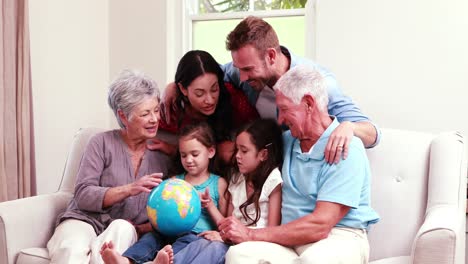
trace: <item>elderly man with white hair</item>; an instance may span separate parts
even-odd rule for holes
[[[370,169],[363,142],[355,136],[350,142],[348,158],[336,164],[328,164],[324,157],[324,151],[329,137],[339,124],[338,120],[327,112],[328,97],[323,78],[317,70],[304,66],[298,66],[291,69],[280,78],[274,87],[279,114],[279,122],[286,125],[291,129],[283,134],[285,154],[282,170],[283,183],[282,222],[280,226],[255,229],[247,228],[234,218],[227,218],[219,224],[220,232],[225,240],[231,241],[237,245],[230,248],[226,256],[226,263],[358,263],[367,263],[369,256],[369,245],[366,234],[369,226],[379,221],[379,215],[370,207]]]

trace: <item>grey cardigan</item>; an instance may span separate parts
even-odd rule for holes
[[[85,150],[76,179],[74,198],[70,202],[66,211],[58,217],[57,224],[67,219],[71,218],[84,221],[92,225],[97,235],[103,232],[113,219],[124,219],[136,224],[140,224],[147,221],[146,205],[148,193],[141,193],[135,196],[129,197],[123,201],[105,209],[102,208],[103,201],[105,192],[110,188],[125,185],[135,181],[138,178],[152,173],[161,172],[166,175],[170,160],[168,156],[158,151],[154,151],[146,150],[137,175],[135,178],[127,145],[123,140],[119,130],[112,130],[97,134],[91,138]]]

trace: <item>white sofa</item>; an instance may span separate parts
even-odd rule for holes
[[[459,133],[447,133],[436,135],[407,131],[388,129],[383,129],[381,142],[378,146],[367,151],[372,171],[372,206],[380,214],[381,220],[370,230],[369,235],[371,254],[370,259],[373,264],[415,263],[430,264],[456,263],[461,264],[465,263],[466,194],[467,167],[465,139]]]
[[[75,135],[64,169],[61,183],[59,189],[56,193],[48,194],[0,203],[0,264],[7,264],[22,263],[26,264],[45,263],[49,263],[49,257],[46,245],[53,233],[57,215],[65,210],[74,192],[75,177],[86,145],[89,139],[96,133],[103,131],[103,129],[93,128],[86,128],[78,131]]]
[[[372,205],[381,216],[381,221],[371,229],[369,236],[371,251],[371,264],[429,263],[465,263],[465,229],[466,183],[467,171],[464,138],[457,133],[447,133],[438,135],[389,129],[382,129],[382,141],[378,146],[368,151],[372,172]],[[99,129],[89,128],[79,131],[76,135],[65,168],[59,191],[55,193],[0,203],[0,263],[29,263],[49,263],[46,244],[52,234],[56,216],[65,209],[72,196],[74,181],[84,147],[92,135],[103,130]]]

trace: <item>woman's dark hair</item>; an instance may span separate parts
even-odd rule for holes
[[[246,182],[252,182],[254,191],[239,208],[246,220],[250,219],[253,222],[248,225],[255,225],[258,221],[260,219],[261,213],[259,205],[259,200],[264,183],[274,168],[281,168],[283,160],[283,151],[282,130],[275,119],[258,119],[248,124],[239,130],[237,134],[238,135],[244,132],[248,133],[251,141],[255,146],[258,152],[266,148],[267,152],[267,156],[266,160],[262,161],[254,171],[244,175]],[[247,207],[251,204],[255,204],[256,216],[253,220],[247,213]],[[236,163],[234,163],[235,171],[239,171]]]
[[[213,131],[209,125],[205,122],[199,122],[199,123],[188,125],[183,127],[179,132],[179,137],[178,141],[184,140],[188,140],[195,139],[203,145],[208,148],[212,147],[215,148],[216,144],[214,135]],[[173,167],[170,171],[170,176],[180,174],[186,172],[182,164],[179,149],[173,163]],[[213,164],[213,160],[210,160],[208,171],[212,171]]]
[[[230,99],[230,95],[224,84],[224,73],[220,66],[212,56],[208,52],[200,50],[193,50],[186,53],[179,62],[175,76],[175,83],[177,86],[181,85],[186,88],[197,78],[207,73],[212,73],[217,76],[219,87],[219,99],[214,113],[210,116],[207,119],[208,124],[212,127],[215,133],[216,141],[219,142],[230,138],[230,134],[233,125],[232,110]],[[179,109],[183,109],[184,105],[190,103],[186,97],[182,94],[179,89],[176,89],[177,93],[176,104]],[[183,119],[184,112],[182,111],[177,118],[180,126],[180,124]]]

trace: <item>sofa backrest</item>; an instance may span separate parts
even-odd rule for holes
[[[59,190],[73,193],[76,177],[83,154],[86,146],[90,138],[96,134],[106,130],[102,128],[82,128],[75,134],[72,143],[63,172],[62,180],[60,184]]]
[[[372,206],[381,216],[380,222],[371,227],[369,234],[370,247],[371,253],[370,260],[399,256],[410,255],[414,239],[425,218],[428,208],[442,203],[460,206],[466,197],[461,197],[466,191],[466,172],[466,161],[464,157],[464,144],[461,136],[455,133],[449,133],[440,135],[391,129],[382,129],[382,136],[379,145],[367,151],[372,173]],[[464,172],[461,167],[465,167]],[[443,173],[444,169],[447,173]]]

